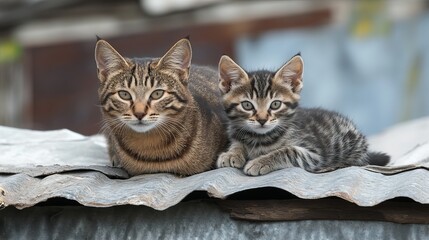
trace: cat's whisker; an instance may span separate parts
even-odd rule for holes
[[[159,133],[161,133],[162,136],[164,140],[168,140],[168,135],[167,130],[166,132],[163,124],[162,122],[156,129]]]
[[[118,118],[117,120],[116,118],[116,120],[109,123],[110,125],[109,130],[110,128],[111,132],[116,132],[121,133],[124,126],[126,126],[126,123],[125,123]]]
[[[113,118],[111,119],[104,119],[101,121],[101,125],[102,125],[100,130],[103,134],[104,133],[108,131],[110,132],[114,130],[117,126],[117,124],[123,122],[118,118]]]
[[[188,130],[183,124],[176,120],[172,118],[168,117],[167,116],[168,121],[170,124],[169,126],[173,127],[176,131],[180,132],[180,130],[183,130],[188,136],[189,137],[191,136]]]
[[[177,153],[175,154],[180,154],[179,149],[183,147],[183,143],[182,143],[178,141],[177,142],[176,134],[175,134],[170,131],[169,130],[169,125],[165,123],[163,123],[161,127],[163,130],[164,131],[168,132],[170,136],[171,135],[174,139],[174,142],[177,144],[179,144],[179,146],[174,148],[174,151]]]

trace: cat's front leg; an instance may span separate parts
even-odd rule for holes
[[[108,141],[108,152],[110,161],[113,167],[122,167],[122,165],[119,158],[117,151],[115,148],[116,147],[116,143],[114,139],[111,135],[107,135],[106,137]]]
[[[110,160],[113,167],[122,167],[120,163],[119,157],[115,151],[116,150],[112,147],[114,146],[110,146],[108,147]]]
[[[288,146],[265,155],[260,156],[252,160],[248,161],[243,170],[245,174],[253,176],[264,175],[273,171],[285,168],[292,167],[300,167],[305,169],[308,171],[312,171],[320,160],[320,156],[319,155],[304,148],[296,146]]]
[[[241,143],[237,142],[233,142],[230,147],[228,151],[221,154],[219,156],[217,160],[217,166],[218,168],[225,167],[229,167],[242,168],[246,162],[244,146]]]

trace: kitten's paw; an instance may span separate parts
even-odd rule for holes
[[[219,155],[217,162],[217,166],[218,168],[225,167],[229,167],[242,168],[244,165],[246,161],[244,157],[240,154],[230,152],[226,152]]]
[[[257,159],[250,161],[245,165],[243,170],[245,174],[252,176],[264,175],[273,171],[270,165],[266,164],[262,161],[260,159]]]

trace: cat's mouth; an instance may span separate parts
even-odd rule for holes
[[[140,119],[140,121],[136,121],[128,124],[129,127],[133,130],[137,132],[143,133],[141,132],[147,132],[155,128],[156,124],[157,123],[151,122],[141,121]]]
[[[253,126],[252,129],[255,133],[260,134],[265,134],[271,131],[276,127],[272,126],[265,126],[267,125],[262,126],[258,125],[260,126]]]
[[[134,120],[129,122],[130,125],[141,126],[149,126],[155,124],[155,121],[145,120],[141,119],[143,120]]]

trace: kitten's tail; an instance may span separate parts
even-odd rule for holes
[[[370,165],[385,166],[389,163],[390,159],[390,156],[384,153],[380,152],[369,152],[368,155],[368,162]]]

